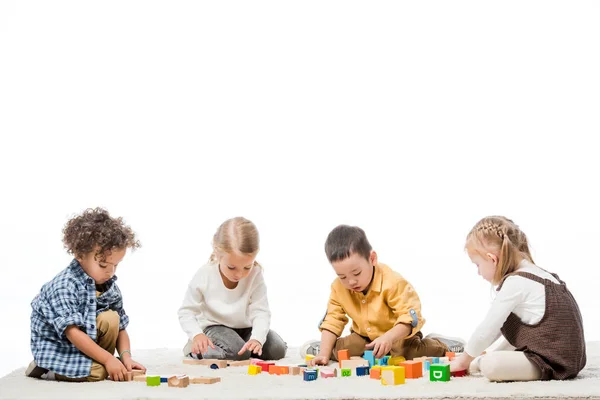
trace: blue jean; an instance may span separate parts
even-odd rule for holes
[[[251,336],[252,328],[231,328],[220,325],[213,325],[204,329],[204,334],[211,340],[215,347],[214,349],[209,346],[207,352],[197,357],[201,358],[210,359],[239,360],[246,360],[252,357],[259,358],[263,360],[278,360],[285,357],[287,349],[287,345],[279,335],[272,330],[269,330],[266,340],[262,348],[262,354],[259,356],[248,351],[240,355],[238,353]],[[190,339],[184,348],[184,355],[189,356],[191,352],[192,342]]]

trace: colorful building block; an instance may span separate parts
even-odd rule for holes
[[[452,361],[456,356],[455,352],[446,352],[445,356],[449,358],[450,361]]]
[[[343,377],[347,377],[351,376],[351,369],[347,368],[342,368],[341,371],[341,376]]]
[[[317,378],[317,371],[315,370],[305,370],[303,374],[303,377],[304,381],[315,381]]]
[[[348,360],[344,360],[340,361],[340,368],[347,369],[355,369],[356,367],[363,366],[369,366],[369,362],[367,360],[363,359],[352,359]]]
[[[467,374],[467,370],[459,370],[461,371],[457,371],[451,372],[451,376],[454,377],[465,377]]]
[[[359,376],[368,376],[370,372],[370,367],[368,366],[358,366],[360,367],[356,367],[356,375]]]
[[[380,379],[381,377],[381,367],[379,366],[374,366],[370,368],[370,378],[373,379]]]
[[[133,380],[137,382],[146,382],[146,375],[137,375],[133,377]]]
[[[188,386],[189,384],[189,377],[186,375],[179,375],[177,376],[170,376],[168,379],[168,386],[171,387],[175,387],[184,388]]]
[[[291,366],[290,368],[289,366],[289,374],[292,375],[300,375],[301,371],[301,367],[295,367]]]
[[[251,364],[251,360],[234,361],[230,360],[225,360],[227,361],[227,365],[228,367],[232,367],[247,366]]]
[[[365,350],[363,355],[363,359],[367,360],[369,364],[370,367],[372,367],[376,365],[374,356],[372,350]]]
[[[264,362],[259,362],[254,365],[260,366],[262,371],[266,373],[268,373],[271,365],[275,365],[275,363],[271,362],[266,362],[262,361]]]
[[[432,366],[434,364],[438,364],[440,363],[439,358],[440,357],[431,357],[431,362]]]
[[[305,362],[307,363],[315,357],[314,355],[308,355],[308,353],[305,357]]]
[[[387,360],[387,364],[391,366],[399,366],[401,363],[406,361],[405,357],[401,356],[394,356],[396,357],[391,357]]]
[[[445,382],[450,381],[450,364],[432,364],[430,367],[430,381],[443,381]]]
[[[321,378],[332,378],[337,377],[337,369],[333,368],[335,369],[324,369],[320,371]]]
[[[439,359],[439,363],[441,364],[448,363],[450,362],[449,357],[440,357]]]
[[[384,385],[399,385],[405,383],[405,368],[402,366],[386,366],[381,368],[381,383]]]
[[[406,361],[400,364],[405,368],[405,377],[409,379],[417,379],[422,377],[423,375],[423,366],[421,361],[416,361],[412,360],[414,361]]]
[[[168,383],[168,378],[170,377],[165,377],[161,376],[160,378],[160,382],[163,383]]]
[[[345,349],[343,350],[339,350],[337,355],[338,357],[338,361],[347,360],[349,360],[350,359],[349,350]]]
[[[261,373],[262,371],[262,370],[261,366],[255,365],[249,365],[248,368],[248,374],[251,375],[256,375]]]
[[[160,386],[161,377],[159,376],[146,376],[146,382],[147,386]]]
[[[423,363],[423,369],[424,373],[427,372],[429,372],[431,363],[430,362],[429,360],[424,360]]]
[[[269,374],[274,375],[284,375],[289,374],[289,367],[287,366],[283,366],[271,365],[269,368]]]

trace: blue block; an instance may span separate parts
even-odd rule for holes
[[[364,366],[358,366],[360,367],[356,367],[356,374],[357,376],[361,376],[370,375],[370,367]]]
[[[168,378],[166,377],[160,377],[160,382],[162,383],[166,383],[168,382]]]
[[[315,370],[306,370],[304,371],[304,375],[303,377],[304,381],[313,381],[317,379],[317,371]]]
[[[374,356],[372,350],[366,350],[365,352],[364,350],[363,358],[369,362],[369,366],[371,367],[376,365]]]
[[[388,362],[390,358],[390,356],[384,356],[382,359],[382,363],[379,365],[388,365]]]
[[[430,363],[435,364],[439,364],[439,357],[432,357],[432,362]]]
[[[431,365],[430,361],[426,360],[425,360],[423,364],[424,371],[429,371],[430,369],[430,365]]]

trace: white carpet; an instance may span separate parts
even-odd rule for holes
[[[220,370],[211,370],[207,367],[183,365],[180,349],[161,349],[135,351],[136,358],[148,368],[150,374],[164,375],[186,373],[191,376],[220,376],[223,382],[211,385],[191,385],[186,388],[169,388],[165,383],[158,387],[147,387],[145,383],[133,382],[65,383],[36,380],[24,377],[24,367],[0,379],[0,399],[186,399],[389,399],[412,398],[449,398],[453,399],[488,398],[536,398],[540,399],[557,398],[600,399],[600,341],[588,344],[588,361],[586,369],[575,380],[562,382],[492,383],[481,377],[454,378],[450,383],[430,382],[426,379],[408,380],[404,386],[382,386],[380,382],[366,377],[319,379],[313,382],[304,382],[300,376],[273,376],[266,374],[248,376],[246,367],[232,367]],[[296,349],[291,348],[288,357],[277,364],[297,364],[301,362]]]

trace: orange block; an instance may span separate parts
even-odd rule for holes
[[[338,353],[338,361],[347,360],[351,359],[350,358],[349,354],[349,350],[345,349],[343,350],[339,350]]]
[[[446,352],[445,356],[449,358],[450,361],[454,359],[456,356],[455,352]]]
[[[400,366],[404,366],[405,370],[405,377],[408,379],[414,379],[421,378],[423,375],[423,365],[421,361],[416,361],[412,360],[414,361],[407,361],[400,364]]]
[[[373,367],[373,368],[370,369],[370,378],[373,379],[380,379],[381,377],[381,370],[382,369]]]
[[[269,374],[282,375],[289,374],[289,367],[287,366],[283,366],[271,365],[269,368]]]

